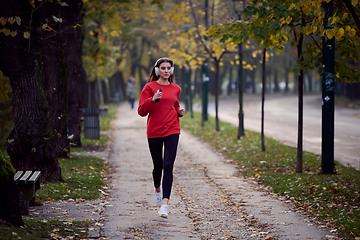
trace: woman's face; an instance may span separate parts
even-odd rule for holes
[[[159,74],[160,78],[167,79],[170,77],[171,71],[171,64],[168,62],[164,62],[159,65]]]

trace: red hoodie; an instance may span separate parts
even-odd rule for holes
[[[174,134],[180,134],[180,127],[179,116],[180,118],[179,109],[180,109],[179,100],[181,89],[177,84],[171,83],[168,85],[162,85],[155,81],[153,81],[146,84],[143,89],[140,95],[139,101],[138,114],[143,117],[148,115],[147,122],[147,137],[152,138],[165,137]],[[154,102],[152,98],[158,89],[162,89],[162,97],[160,102]]]

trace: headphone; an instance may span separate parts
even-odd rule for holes
[[[159,76],[160,72],[159,71],[159,67],[157,67],[158,62],[161,60],[168,60],[172,61],[171,60],[165,57],[161,57],[163,58],[159,58],[156,62],[154,66],[155,66],[154,71],[155,69],[155,75],[158,76]],[[170,75],[173,75],[174,73],[174,66],[171,67],[171,71]]]

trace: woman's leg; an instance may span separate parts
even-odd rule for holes
[[[159,192],[160,188],[163,166],[163,159],[162,154],[163,144],[164,138],[148,138],[148,143],[153,162],[153,170],[152,172],[153,176],[154,186],[157,192]]]
[[[173,168],[176,156],[177,149],[179,138],[179,134],[176,134],[165,137],[164,144],[164,166],[163,164],[164,170],[164,174],[162,183],[163,191],[163,204],[167,204],[170,197],[172,187],[173,179]]]

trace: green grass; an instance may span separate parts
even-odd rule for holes
[[[100,190],[104,185],[103,178],[103,174],[105,170],[105,165],[103,160],[98,158],[92,157],[81,156],[70,154],[70,158],[59,159],[59,163],[61,167],[62,171],[63,182],[49,182],[42,184],[40,189],[36,192],[36,201],[40,202],[72,199],[81,201],[88,199],[97,199],[100,195]],[[68,239],[83,239],[87,237],[88,229],[93,223],[89,221],[71,221],[73,220],[64,221],[60,219],[34,219],[28,217],[24,218],[25,226],[23,229],[10,226],[0,222],[0,239]],[[71,152],[93,150],[100,151],[105,148],[108,140],[107,134],[101,134],[99,140],[88,139],[84,139],[82,131],[82,148],[72,148]],[[100,127],[101,131],[107,131],[111,129],[111,122],[115,117],[119,103],[103,106],[108,108],[108,115],[100,115]]]
[[[181,124],[182,128],[188,130],[194,135],[202,139],[207,142],[223,154],[226,158],[235,160],[239,165],[239,170],[244,177],[255,179],[261,183],[272,187],[274,192],[293,203],[297,208],[307,214],[312,218],[325,224],[331,229],[336,231],[341,237],[348,239],[356,239],[360,237],[360,173],[352,168],[345,167],[336,162],[336,175],[324,175],[320,174],[321,168],[321,156],[307,152],[303,152],[303,173],[295,173],[297,149],[296,148],[284,145],[277,141],[269,138],[265,138],[266,152],[261,151],[261,141],[260,134],[252,131],[244,131],[246,136],[239,140],[237,138],[237,127],[227,123],[221,122],[219,132],[215,132],[215,122],[213,118],[209,116],[209,121],[205,123],[204,127],[201,127],[201,115],[195,112],[193,120],[188,113],[181,120]]]
[[[37,192],[37,199],[41,201],[49,200],[53,201],[57,200],[72,199],[97,199],[100,195],[99,189],[105,185],[102,179],[105,168],[103,160],[94,157],[90,157],[70,155],[70,158],[58,160],[62,170],[63,182],[49,182],[42,184],[40,189]]]
[[[88,221],[62,221],[54,219],[49,220],[45,219],[38,219],[24,218],[25,227],[21,228],[13,227],[1,224],[0,225],[0,239],[13,240],[24,239],[28,240],[49,239],[85,239],[87,236],[88,229],[92,223]]]

